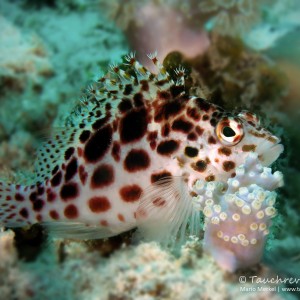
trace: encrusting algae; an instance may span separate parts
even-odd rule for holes
[[[106,76],[98,78],[87,88],[81,102],[66,120],[66,127],[56,131],[51,139],[39,149],[35,172],[37,178],[29,185],[12,184],[0,181],[0,223],[6,227],[17,227],[40,223],[57,236],[78,239],[95,239],[113,236],[137,227],[143,238],[168,243],[175,240],[178,234],[183,238],[188,227],[193,234],[199,234],[200,227],[199,216],[200,212],[193,198],[204,191],[197,189],[198,180],[213,183],[203,185],[205,193],[217,182],[231,183],[230,179],[239,175],[236,168],[243,165],[247,165],[252,153],[256,152],[255,161],[262,169],[275,161],[284,150],[279,139],[261,126],[257,117],[249,112],[227,112],[218,106],[208,102],[187,92],[185,88],[185,68],[177,68],[172,78],[154,54],[148,56],[157,69],[157,74],[151,73],[136,61],[134,54],[126,56],[126,64],[118,66],[113,64],[110,71]],[[247,193],[255,195],[258,188],[265,195],[269,195],[268,185],[260,185],[256,176],[250,176],[245,186]],[[230,207],[222,207],[221,200],[216,211],[223,209],[225,214],[231,214]],[[249,218],[250,213],[245,212],[239,216]],[[204,214],[208,218],[207,207],[203,207]],[[281,178],[273,187],[281,186]],[[237,264],[231,264],[229,269],[234,270]],[[270,180],[278,175],[269,173]],[[265,224],[264,233],[269,223],[266,218]],[[237,193],[229,188],[228,193]],[[220,236],[219,229],[214,235]],[[240,236],[248,233],[239,232]],[[254,241],[254,236],[249,242]],[[254,216],[251,222],[255,222]]]

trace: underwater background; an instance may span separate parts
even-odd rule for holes
[[[187,85],[190,89],[228,110],[247,109],[262,117],[264,125],[283,140],[285,151],[272,167],[283,172],[285,185],[278,190],[277,207],[278,215],[273,223],[261,265],[231,273],[223,271],[202,249],[202,237],[191,238],[182,248],[180,254],[175,254],[155,243],[132,244],[130,232],[110,239],[80,242],[69,240],[49,238],[41,226],[10,230],[2,228],[0,236],[0,299],[101,299],[105,300],[196,299],[298,299],[300,295],[300,284],[267,283],[253,282],[249,278],[300,278],[300,91],[300,2],[296,0],[190,0],[186,1],[172,0],[115,0],[111,1],[99,0],[0,0],[0,177],[12,181],[23,180],[31,176],[35,157],[35,150],[55,126],[62,126],[64,118],[80,98],[81,92],[97,73],[106,74],[109,64],[121,62],[123,56],[134,50],[140,62],[151,69],[146,53],[158,51],[158,57],[171,74],[176,66],[183,65],[188,71]],[[262,292],[259,287],[270,287]]]

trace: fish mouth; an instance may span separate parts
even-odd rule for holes
[[[263,145],[257,149],[258,157],[264,167],[268,167],[269,166],[278,159],[278,158],[284,150],[284,147],[281,143],[280,145],[280,141],[277,137],[278,142],[270,147],[270,143],[269,145]]]

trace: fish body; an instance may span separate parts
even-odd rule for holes
[[[278,158],[283,149],[279,139],[261,127],[255,115],[245,112],[238,114],[229,113],[203,99],[186,93],[184,86],[184,69],[176,70],[177,78],[172,79],[154,55],[149,56],[158,69],[158,74],[152,74],[137,62],[133,55],[128,55],[126,66],[112,66],[109,74],[97,80],[88,87],[82,102],[67,119],[66,127],[55,132],[52,138],[39,149],[36,167],[36,180],[29,186],[0,182],[0,223],[7,227],[20,226],[37,223],[42,223],[59,236],[77,238],[101,238],[115,235],[135,227],[141,227],[146,235],[163,238],[171,233],[175,234],[187,221],[193,210],[192,206],[193,186],[196,180],[215,181],[225,181],[234,175],[236,167],[244,162],[249,152],[256,152],[264,165],[268,165]]]

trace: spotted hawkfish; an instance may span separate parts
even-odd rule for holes
[[[191,95],[185,90],[185,73],[183,68],[176,69],[172,78],[154,54],[148,56],[157,69],[157,73],[151,73],[137,61],[133,54],[126,56],[126,63],[119,65],[112,65],[107,75],[98,78],[87,88],[81,101],[67,119],[65,127],[56,131],[50,139],[42,145],[38,151],[35,169],[36,178],[31,184],[27,185],[9,183],[4,181],[0,182],[0,223],[7,227],[15,227],[40,223],[58,236],[67,238],[90,239],[109,237],[137,227],[144,237],[163,240],[184,231],[194,214],[192,200],[194,183],[198,180],[226,182],[228,178],[234,177],[235,167],[242,164],[250,152],[256,152],[263,165],[267,166],[277,159],[283,149],[279,139],[260,126],[258,118],[250,112],[230,113],[199,97]]]

